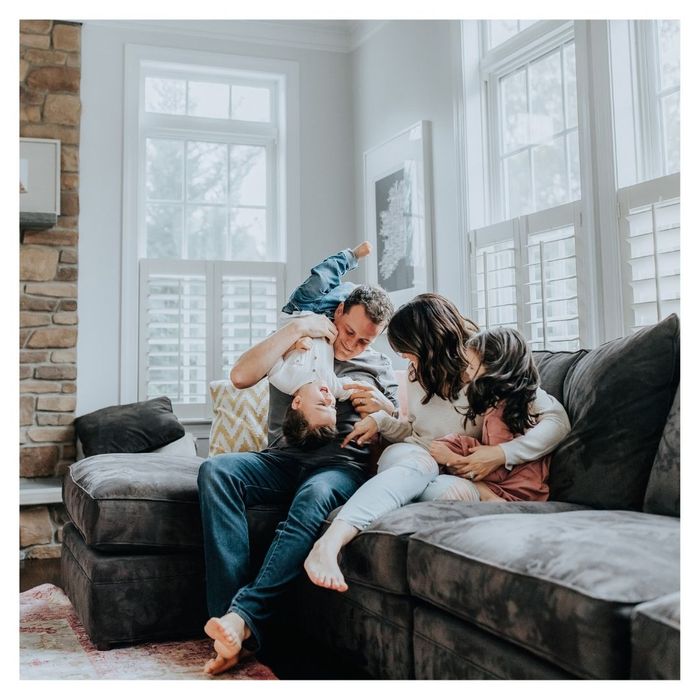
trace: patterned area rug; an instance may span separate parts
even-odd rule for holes
[[[69,600],[61,589],[51,584],[43,584],[20,594],[20,679],[69,680],[91,679],[206,680],[276,680],[274,673],[253,657],[248,658],[226,673],[212,677],[202,671],[204,664],[213,654],[211,640],[206,638],[188,641],[149,643],[103,651],[97,650],[90,641]]]

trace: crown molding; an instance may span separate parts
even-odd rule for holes
[[[117,29],[147,31],[165,34],[177,34],[205,39],[228,40],[249,43],[256,43],[314,50],[348,53],[353,51],[386,23],[386,20],[81,20],[84,25]]]

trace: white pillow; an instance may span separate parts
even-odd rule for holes
[[[235,388],[229,380],[220,380],[209,383],[214,413],[209,442],[209,456],[233,452],[259,451],[267,447],[267,422],[269,395],[267,379],[263,379],[252,387],[240,390]]]

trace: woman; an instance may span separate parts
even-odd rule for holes
[[[313,583],[343,592],[347,587],[337,562],[339,550],[379,517],[419,497],[439,473],[439,464],[430,454],[431,442],[446,435],[457,433],[481,437],[483,417],[477,416],[474,422],[464,420],[468,409],[466,386],[469,382],[467,347],[469,339],[477,330],[476,325],[463,318],[452,302],[437,294],[422,294],[401,307],[388,324],[388,337],[391,347],[409,362],[407,393],[409,420],[399,420],[381,410],[363,418],[345,438],[343,447],[353,440],[362,445],[379,432],[393,444],[384,450],[378,462],[378,473],[359,488],[343,507],[327,531],[315,544],[303,566]],[[503,444],[477,447],[459,468],[469,479],[480,480],[502,466],[508,467],[535,460],[551,451],[570,430],[568,418],[560,403],[538,388],[532,407],[538,422],[523,435]]]

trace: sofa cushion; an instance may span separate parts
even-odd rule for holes
[[[631,627],[632,649],[631,679],[653,679],[676,680],[680,679],[680,592],[671,594],[638,606],[633,610]]]
[[[641,510],[648,479],[679,379],[679,354],[680,336],[678,316],[672,314],[662,322],[620,339],[609,342],[583,355],[568,373],[564,385],[564,404],[572,424],[572,430],[553,454],[550,470],[550,499],[586,504],[597,508]]]
[[[104,551],[150,551],[166,549],[190,549],[203,547],[197,480],[201,458],[148,453],[100,455],[84,459],[72,465],[63,481],[63,499],[69,516],[89,546]],[[259,563],[272,538],[276,526],[286,512],[284,505],[250,507],[247,512],[253,566]]]
[[[579,677],[607,679],[628,677],[630,659],[629,619],[634,606],[679,589],[679,519],[626,511],[579,511],[549,514],[483,516],[414,534],[408,541],[408,580],[412,594],[462,619],[478,625],[553,662]]]
[[[521,513],[550,513],[580,509],[582,506],[553,502],[499,502],[469,503],[453,501],[436,501],[410,504],[387,514],[373,523],[341,551],[340,562],[341,568],[348,582],[361,583],[390,593],[409,594],[406,576],[406,559],[409,536],[416,532],[426,530],[452,522],[462,522],[467,519],[500,513],[506,514]],[[335,509],[327,520],[332,520],[340,509]]]
[[[262,451],[267,445],[267,422],[269,398],[268,380],[264,379],[248,389],[236,389],[229,380],[213,381],[209,386],[214,415],[211,426],[209,441],[209,457],[224,453],[251,451]]]
[[[83,453],[87,457],[99,454],[116,453],[137,453],[150,451],[168,444],[184,436],[185,430],[173,412],[170,399],[164,396],[149,400],[124,405],[107,407],[76,418],[75,427],[82,446]]]
[[[664,515],[680,517],[680,388],[679,388],[668,416],[651,472],[644,500],[643,511]]]
[[[575,352],[560,351],[556,352],[546,351],[534,351],[533,356],[540,375],[540,384],[545,391],[562,403],[564,402],[564,385],[567,374],[588,351],[583,349]]]

